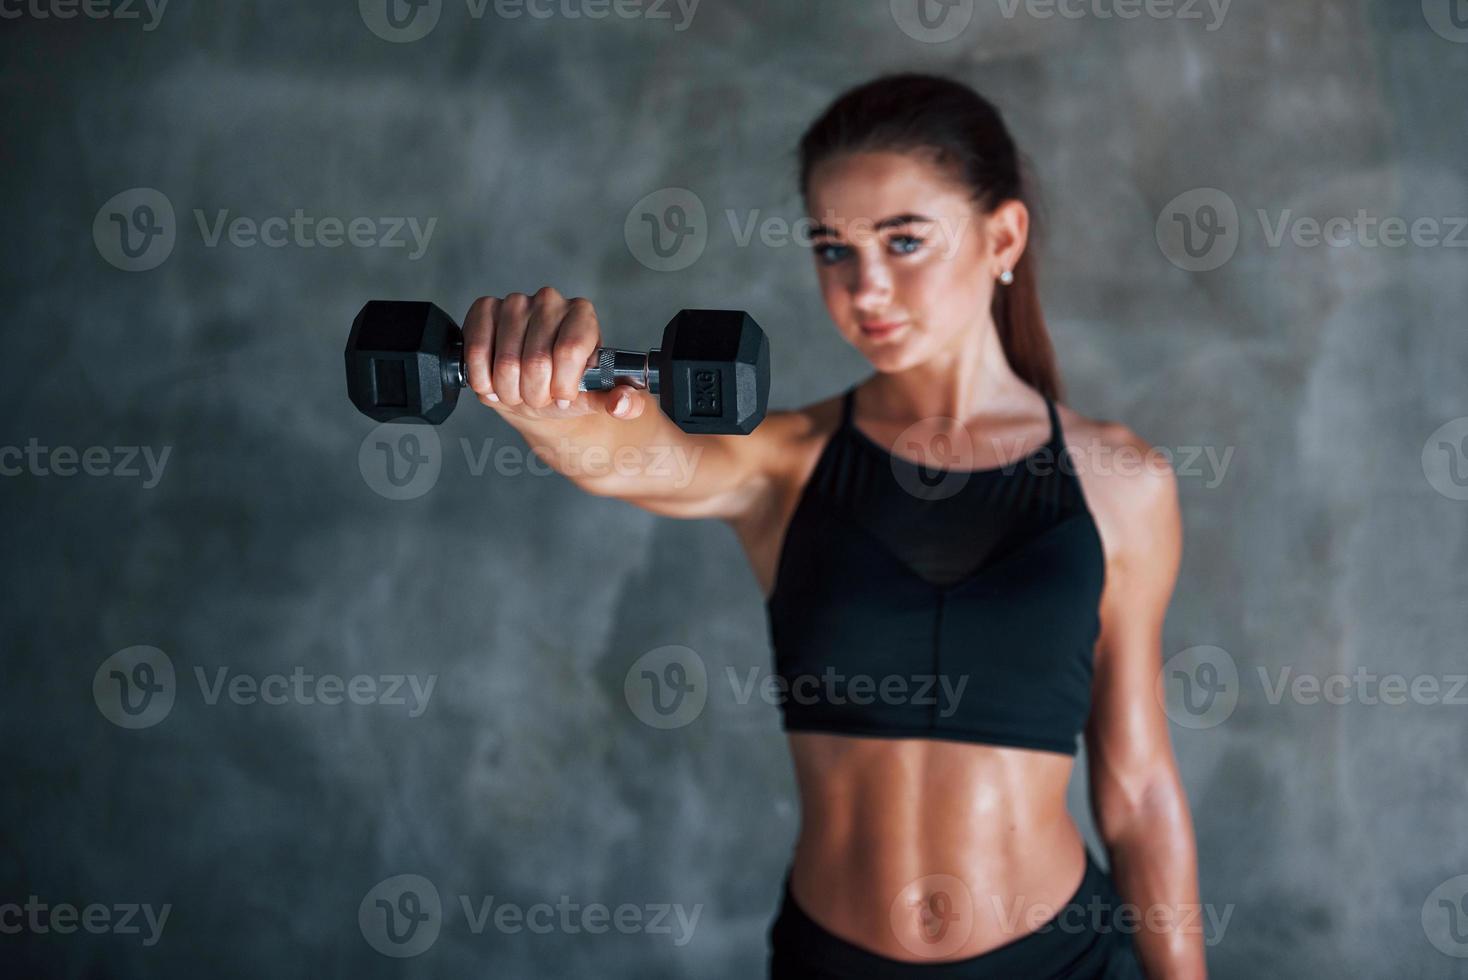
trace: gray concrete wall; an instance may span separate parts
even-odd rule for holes
[[[7,474],[0,482],[5,538],[0,902],[90,905],[95,934],[39,911],[0,950],[28,976],[756,977],[799,814],[774,706],[733,698],[724,673],[768,667],[761,597],[732,535],[718,523],[663,520],[529,472],[515,432],[471,399],[437,432],[438,476],[413,499],[391,499],[369,423],[346,402],[340,353],[351,317],[369,297],[431,298],[459,318],[475,296],[553,285],[595,299],[609,339],[649,346],[682,306],[748,308],[772,335],[777,408],[824,398],[866,370],[827,322],[805,250],[759,233],[743,245],[728,223],[800,218],[792,151],[802,129],[837,91],[885,69],[936,69],[967,80],[998,102],[1037,168],[1044,194],[1043,293],[1073,407],[1123,422],[1176,457],[1186,528],[1184,565],[1165,631],[1173,737],[1196,820],[1203,901],[1228,924],[1209,935],[1215,977],[1468,976],[1464,757],[1468,562],[1467,234],[1468,12],[1460,0],[1157,5],[1125,20],[1112,3],[960,2],[926,28],[911,2],[628,4],[598,20],[583,0],[534,7],[548,16],[435,0],[401,33],[377,3],[100,5],[67,20],[49,0],[4,5],[0,278],[9,311],[0,381]],[[623,682],[640,657],[667,645],[690,648],[708,670],[708,703],[686,725],[660,731],[630,709]],[[645,195],[690,190],[707,211],[683,269],[661,272],[626,225]],[[509,930],[475,917],[502,904],[635,905],[643,926],[606,932]],[[1407,245],[1383,246],[1378,225],[1335,229],[1340,247],[1314,243],[1300,223],[1365,216],[1429,221]],[[290,218],[299,208],[313,229],[277,248],[214,234],[219,220]],[[384,936],[379,898],[396,909],[404,886],[423,898],[421,929],[405,947]],[[150,204],[159,235],[130,259],[110,218]],[[323,704],[294,675],[357,681],[360,703]],[[1299,676],[1353,678],[1339,705],[1289,686]],[[693,931],[644,929],[660,904],[699,912]],[[360,245],[322,246],[323,218],[358,219]],[[1439,685],[1389,705],[1381,676]],[[125,712],[113,674],[159,689]],[[393,705],[388,674],[435,686]],[[435,223],[421,251],[394,220]],[[159,934],[130,904],[170,910]],[[1072,802],[1090,834],[1079,767]]]

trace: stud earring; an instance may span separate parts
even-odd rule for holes
[[[1009,285],[1013,283],[1014,279],[1014,273],[1010,270],[1006,269],[1002,271],[999,277],[999,282],[1005,285]]]

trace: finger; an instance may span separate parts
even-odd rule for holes
[[[471,390],[486,404],[499,399],[494,393],[490,371],[493,353],[494,325],[500,302],[498,298],[485,296],[474,301],[465,317],[464,324],[464,361],[465,377]]]
[[[585,393],[588,399],[596,408],[620,420],[630,420],[640,417],[645,409],[648,399],[646,392],[628,385],[618,385],[609,390]]]
[[[500,301],[495,323],[494,358],[490,372],[494,391],[505,405],[518,406],[523,403],[520,384],[522,353],[530,304],[529,297],[522,293],[514,292],[507,295]]]
[[[551,392],[559,407],[566,408],[575,403],[581,393],[577,388],[587,368],[592,365],[592,355],[600,342],[600,331],[593,305],[585,298],[578,297],[569,301],[554,342]]]
[[[545,286],[536,292],[531,301],[521,362],[520,394],[529,406],[539,409],[547,407],[551,402],[550,386],[553,370],[552,350],[566,304],[564,299],[553,287]]]

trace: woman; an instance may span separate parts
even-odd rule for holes
[[[1172,471],[1135,465],[1151,447],[1121,424],[1089,419],[1057,404],[1060,388],[1028,251],[1029,195],[1015,147],[997,110],[965,85],[928,75],[884,76],[842,95],[802,137],[800,174],[822,295],[837,330],[870,361],[876,373],[836,397],[768,417],[751,436],[686,436],[635,389],[579,393],[575,386],[600,334],[592,304],[550,290],[477,300],[465,320],[469,385],[580,487],[668,516],[724,518],[735,529],[766,596],[777,671],[788,686],[781,706],[803,809],[780,912],[769,930],[772,977],[1154,977],[1204,977],[1194,846],[1190,816],[1155,690],[1162,624],[1180,560],[1180,521]],[[1066,790],[1080,734],[1087,740],[1091,800],[1112,873],[1100,869],[1065,807]],[[577,466],[582,449],[595,444],[619,460],[656,445],[697,454],[693,478]]]

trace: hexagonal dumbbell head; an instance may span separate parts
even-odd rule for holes
[[[408,418],[439,425],[455,408],[461,384],[458,373],[462,349],[462,333],[453,319],[431,302],[377,300],[366,303],[353,322],[345,353],[348,393],[355,407],[379,422]]]
[[[676,314],[665,329],[660,350],[652,353],[658,375],[655,386],[663,412],[685,431],[692,433],[748,434],[765,418],[770,376],[769,340],[753,318],[743,311],[685,309]]]

